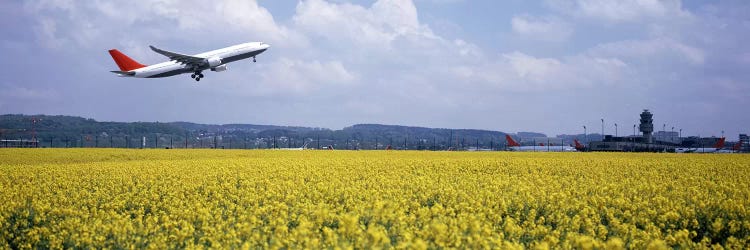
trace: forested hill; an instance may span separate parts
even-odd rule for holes
[[[339,130],[309,127],[241,124],[231,124],[219,125],[184,122],[105,122],[80,117],[57,115],[30,115],[8,114],[0,116],[0,138],[9,139],[30,139],[34,134],[41,141],[53,145],[55,140],[77,141],[88,141],[103,140],[114,145],[121,138],[154,138],[161,146],[166,141],[189,139],[199,141],[205,138],[219,137],[223,141],[263,141],[267,144],[272,140],[270,147],[297,146],[303,141],[313,142],[324,145],[335,145],[339,148],[372,148],[390,145],[406,148],[422,148],[445,149],[452,147],[462,148],[479,146],[481,148],[504,144],[504,133],[497,131],[466,129],[450,129],[371,124],[358,124]],[[528,133],[535,136],[544,136],[543,134]]]
[[[93,119],[89,119],[80,117],[57,115],[53,116],[49,115],[25,115],[9,114],[0,116],[0,132],[4,138],[30,138],[34,132],[38,138],[54,137],[58,138],[67,137],[76,137],[83,135],[101,134],[105,136],[131,135],[136,136],[148,134],[183,134],[184,130],[178,126],[169,123],[149,122],[100,122]]]
[[[352,138],[368,138],[379,137],[388,140],[387,143],[398,144],[406,138],[420,138],[430,143],[434,140],[448,140],[442,138],[452,138],[452,144],[463,144],[472,145],[476,144],[477,140],[485,144],[489,142],[499,143],[499,140],[504,140],[505,133],[497,131],[466,129],[456,129],[434,128],[416,127],[392,125],[368,124],[359,124],[344,128],[342,132],[352,136]]]

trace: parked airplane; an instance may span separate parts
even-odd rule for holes
[[[675,151],[677,153],[715,153],[721,151],[725,144],[725,138],[721,137],[716,143],[713,147],[707,148],[702,147],[700,148],[676,148]]]
[[[307,148],[307,146],[309,142],[306,142],[302,147],[296,148],[279,148],[276,150],[306,150]]]
[[[554,145],[545,146],[544,144],[540,144],[540,146],[522,146],[514,140],[513,140],[511,136],[506,134],[506,139],[509,151],[526,151],[549,152],[572,152],[577,151],[576,148],[568,146],[552,146]]]
[[[721,149],[715,152],[718,153],[736,153],[740,152],[743,141],[741,140],[740,140],[730,149]]]
[[[252,42],[232,46],[207,52],[194,55],[189,55],[172,52],[160,49],[150,46],[152,50],[169,58],[170,61],[148,66],[137,62],[116,49],[109,50],[110,54],[120,69],[119,71],[110,71],[122,77],[155,78],[172,76],[185,73],[192,73],[191,77],[197,81],[204,77],[201,71],[208,70],[219,72],[226,70],[228,63],[249,58],[253,58],[253,62],[256,61],[255,57],[268,49],[271,46],[262,42]]]

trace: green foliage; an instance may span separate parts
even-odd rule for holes
[[[337,149],[383,149],[390,144],[394,149],[445,150],[452,148],[460,148],[475,147],[478,143],[481,148],[500,148],[504,143],[504,132],[483,130],[432,128],[369,124],[358,124],[338,130],[307,127],[242,124],[213,125],[184,122],[102,122],[81,117],[65,116],[7,114],[0,116],[0,138],[15,139],[31,139],[33,129],[42,146],[50,146],[50,140],[54,140],[53,146],[57,147],[66,146],[104,147],[112,145],[116,147],[139,147],[144,136],[147,140],[147,147],[165,147],[176,141],[183,145],[187,135],[191,147],[212,147],[215,140],[222,147],[245,147],[249,141],[253,145],[248,148],[269,148],[275,139],[277,147],[300,147],[307,141],[309,147],[326,146],[330,145]],[[230,140],[236,144],[231,145]]]

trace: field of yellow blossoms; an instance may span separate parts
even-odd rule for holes
[[[386,248],[429,249],[433,248],[578,249],[750,248],[750,155],[571,153],[364,151],[183,150],[71,149],[0,149],[0,249],[27,248],[313,248]]]

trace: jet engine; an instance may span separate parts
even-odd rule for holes
[[[212,68],[221,65],[222,63],[221,59],[217,57],[213,57],[206,59],[208,66]]]
[[[224,71],[228,69],[227,64],[224,64],[211,68],[211,71],[219,72]]]

